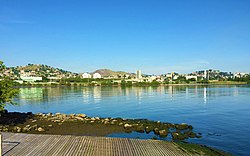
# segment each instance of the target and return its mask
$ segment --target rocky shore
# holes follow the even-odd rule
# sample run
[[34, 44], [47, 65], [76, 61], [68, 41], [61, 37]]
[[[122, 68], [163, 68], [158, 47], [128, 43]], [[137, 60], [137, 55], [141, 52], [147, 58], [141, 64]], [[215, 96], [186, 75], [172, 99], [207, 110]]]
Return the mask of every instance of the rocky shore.
[[184, 123], [182, 124], [176, 124], [168, 123], [157, 121], [152, 121], [145, 119], [134, 119], [112, 118], [90, 117], [85, 114], [66, 114], [58, 113], [54, 114], [50, 113], [46, 114], [41, 113], [33, 114], [30, 112], [26, 113], [10, 112], [1, 113], [0, 124], [0, 131], [7, 132], [27, 133], [52, 134], [60, 134], [83, 135], [104, 136], [109, 134], [123, 132], [129, 133], [135, 131], [141, 133], [148, 133], [153, 132], [154, 134], [163, 138], [169, 135], [172, 139], [176, 141], [183, 140], [190, 138], [197, 138], [201, 137], [201, 133], [197, 134], [193, 132], [193, 126]]

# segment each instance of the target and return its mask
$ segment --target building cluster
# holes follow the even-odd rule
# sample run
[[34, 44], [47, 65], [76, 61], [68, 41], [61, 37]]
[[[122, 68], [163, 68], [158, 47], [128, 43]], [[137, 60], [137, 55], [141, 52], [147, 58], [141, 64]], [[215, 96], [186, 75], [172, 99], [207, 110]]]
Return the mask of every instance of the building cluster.
[[0, 72], [0, 77], [5, 76], [3, 75], [10, 77], [20, 83], [24, 81], [29, 82], [42, 81], [46, 79], [50, 81], [55, 81], [59, 80], [63, 78], [72, 78], [79, 77], [85, 79], [111, 79], [115, 82], [120, 83], [122, 80], [128, 82], [148, 82], [150, 83], [155, 81], [161, 83], [166, 81], [170, 82], [174, 82], [179, 80], [183, 81], [185, 80], [189, 81], [208, 80], [224, 80], [238, 78], [242, 78], [250, 74], [248, 73], [244, 73], [236, 72], [238, 73], [226, 72], [222, 72], [218, 70], [214, 70], [210, 69], [208, 70], [196, 71], [192, 73], [188, 74], [181, 74], [174, 72], [158, 75], [148, 75], [142, 74], [141, 70], [137, 70], [136, 73], [125, 73], [108, 74], [104, 74], [100, 72], [88, 73], [84, 73], [80, 74], [78, 73], [74, 73], [60, 69], [51, 67], [46, 65], [33, 64], [29, 64], [23, 67], [20, 66], [7, 68], [1, 73]]
[[100, 78], [98, 79], [102, 78], [102, 75], [98, 73], [91, 74], [87, 73], [83, 73], [82, 76], [82, 78], [92, 78], [97, 79]]
[[56, 80], [64, 78], [67, 78], [74, 77], [78, 74], [74, 73], [60, 69], [51, 67], [46, 65], [34, 64], [29, 64], [26, 66], [8, 67], [2, 72], [4, 73], [0, 73], [0, 77], [5, 76], [7, 76], [19, 82], [25, 81], [28, 82], [42, 81], [43, 79]]

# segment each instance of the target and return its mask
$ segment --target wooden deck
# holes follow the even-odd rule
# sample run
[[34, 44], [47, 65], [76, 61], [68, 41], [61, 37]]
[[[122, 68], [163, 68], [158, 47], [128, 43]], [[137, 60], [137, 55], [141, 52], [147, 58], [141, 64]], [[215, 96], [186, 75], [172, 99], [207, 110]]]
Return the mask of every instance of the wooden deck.
[[168, 142], [153, 140], [142, 140], [136, 139], [116, 138], [100, 137], [82, 136], [60, 135], [46, 135], [14, 133], [2, 133], [2, 139], [3, 137], [2, 146], [2, 154], [6, 156], [17, 156], [36, 155], [34, 156], [43, 155], [49, 156], [56, 155], [70, 155], [74, 156], [78, 155], [80, 156], [84, 155], [89, 156], [130, 156], [134, 155], [163, 156], [170, 155], [168, 156], [191, 155], [181, 150], [173, 144]]

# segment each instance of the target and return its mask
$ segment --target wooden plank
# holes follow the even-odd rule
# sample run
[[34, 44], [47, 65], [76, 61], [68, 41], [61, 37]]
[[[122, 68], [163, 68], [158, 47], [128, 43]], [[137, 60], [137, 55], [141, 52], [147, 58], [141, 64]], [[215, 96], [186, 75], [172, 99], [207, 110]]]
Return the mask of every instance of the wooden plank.
[[[87, 136], [81, 136], [59, 135], [23, 134], [21, 133], [6, 133], [2, 133], [4, 141], [16, 142], [20, 143], [8, 152], [3, 155], [7, 156], [9, 155], [13, 156], [17, 156], [36, 155], [36, 156], [43, 155], [73, 155], [104, 156], [129, 156], [136, 155], [155, 156], [153, 155], [162, 156], [169, 155], [173, 156], [186, 155], [191, 155], [188, 153], [186, 153], [171, 143], [163, 141], [151, 140], [144, 140], [121, 138], [93, 137]], [[5, 144], [3, 147], [3, 151], [7, 152], [6, 151], [10, 149], [9, 145]]]

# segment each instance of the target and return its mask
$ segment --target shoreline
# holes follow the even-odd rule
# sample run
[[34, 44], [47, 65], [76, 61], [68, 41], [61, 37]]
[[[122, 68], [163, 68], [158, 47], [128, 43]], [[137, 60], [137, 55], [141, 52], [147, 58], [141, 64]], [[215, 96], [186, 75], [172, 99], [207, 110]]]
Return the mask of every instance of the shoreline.
[[164, 86], [162, 87], [169, 86], [225, 86], [241, 85], [245, 86], [246, 85], [250, 85], [250, 84], [246, 83], [242, 83], [241, 82], [237, 83], [212, 83], [202, 84], [198, 83], [194, 84], [168, 84], [150, 85], [133, 85], [129, 86], [115, 85], [94, 85], [78, 83], [78, 84], [73, 83], [65, 85], [50, 83], [39, 83], [33, 84], [17, 85], [13, 86], [17, 88], [28, 87], [26, 88], [33, 87], [159, 87]]
[[[131, 119], [113, 118], [89, 117], [84, 114], [63, 114], [59, 113], [53, 114], [49, 113], [45, 114], [41, 113], [33, 114], [30, 112], [26, 113], [12, 112], [1, 113], [0, 126], [0, 131], [7, 132], [21, 133], [36, 134], [48, 134], [65, 135], [88, 136], [102, 136], [106, 137], [108, 134], [117, 133], [128, 133], [135, 132], [148, 134], [149, 133], [153, 133], [157, 136], [164, 138], [171, 135], [172, 139], [173, 140], [169, 141], [177, 144], [183, 149], [190, 150], [189, 145], [193, 147], [190, 149], [195, 149], [194, 151], [200, 150], [204, 152], [211, 152], [210, 147], [204, 147], [204, 145], [193, 144], [187, 143], [183, 144], [179, 143], [189, 138], [200, 138], [202, 134], [200, 133], [197, 134], [193, 132], [193, 127], [190, 125], [184, 123], [180, 124], [176, 124], [164, 122], [156, 121], [152, 121], [145, 119]], [[217, 151], [224, 153], [224, 152], [216, 149], [213, 153], [217, 153], [219, 155]], [[154, 137], [150, 139], [155, 139]]]
[[[164, 138], [171, 134], [172, 140], [177, 141], [184, 140], [190, 138], [200, 138], [201, 134], [199, 133], [197, 134], [193, 132], [193, 126], [185, 123], [177, 124], [165, 122], [148, 120], [149, 119], [129, 119], [117, 117], [118, 118], [105, 117], [107, 118], [97, 117], [90, 117], [85, 114], [72, 114], [54, 113], [56, 114], [48, 113], [40, 113], [34, 114], [30, 112], [26, 113], [14, 112], [9, 112], [5, 111], [7, 112], [1, 113], [0, 124], [1, 125], [0, 130], [4, 131], [13, 132], [37, 133], [56, 134], [65, 134], [86, 135], [90, 135], [105, 136], [109, 134], [116, 133], [129, 133], [134, 132], [145, 133], [147, 134], [153, 132], [157, 136]], [[41, 131], [38, 130], [40, 127]]]

